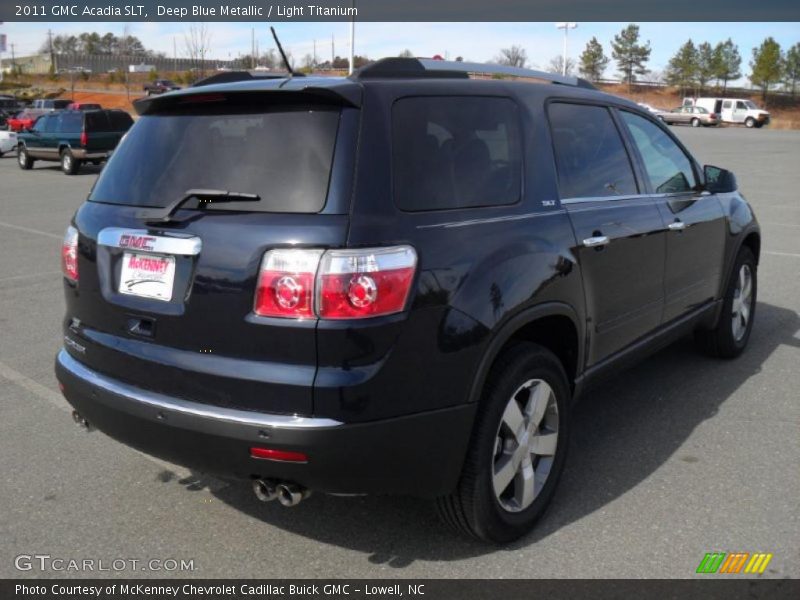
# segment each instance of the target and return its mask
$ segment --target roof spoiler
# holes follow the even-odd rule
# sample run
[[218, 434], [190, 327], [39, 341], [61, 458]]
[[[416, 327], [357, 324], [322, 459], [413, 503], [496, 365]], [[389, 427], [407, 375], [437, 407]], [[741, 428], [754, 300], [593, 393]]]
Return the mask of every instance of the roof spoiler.
[[[289, 77], [289, 73], [254, 71], [243, 70], [245, 71], [231, 71], [219, 72], [194, 82], [190, 87], [199, 87], [209, 85], [236, 82], [258, 80], [283, 79]], [[305, 75], [301, 73], [295, 73], [293, 77], [304, 77]]]

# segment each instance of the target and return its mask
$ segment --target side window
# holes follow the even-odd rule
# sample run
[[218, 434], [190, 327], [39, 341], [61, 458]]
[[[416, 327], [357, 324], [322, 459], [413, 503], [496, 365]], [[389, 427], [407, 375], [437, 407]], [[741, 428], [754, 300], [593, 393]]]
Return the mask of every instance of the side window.
[[82, 129], [82, 114], [79, 112], [68, 112], [61, 115], [61, 122], [60, 131], [64, 133], [80, 133]]
[[41, 117], [36, 120], [32, 129], [40, 133], [45, 131], [45, 127], [47, 126], [48, 122], [52, 120], [51, 118], [45, 115]]
[[736, 104], [736, 109], [739, 110], [746, 110], [747, 108], [744, 102], [740, 101], [737, 101]]
[[557, 166], [560, 195], [562, 199], [573, 198], [614, 196], [636, 194], [637, 188], [630, 160], [621, 138], [608, 109], [597, 106], [562, 103], [552, 103], [548, 110]]
[[732, 102], [729, 100], [725, 100], [722, 105], [722, 108], [725, 109], [730, 109], [732, 106]]
[[689, 191], [695, 188], [696, 180], [691, 161], [678, 145], [663, 131], [655, 124], [645, 118], [626, 111], [619, 111], [630, 131], [644, 163], [645, 170], [649, 178], [653, 190], [657, 193], [677, 193]]
[[59, 130], [60, 115], [53, 115], [49, 116], [45, 125], [44, 132], [47, 133], [53, 133]]
[[497, 97], [465, 97], [410, 97], [397, 100], [392, 109], [392, 136], [393, 194], [396, 205], [405, 211], [424, 211], [515, 204], [521, 197], [522, 158], [521, 127], [517, 104], [510, 99]]
[[114, 111], [109, 114], [112, 129], [115, 131], [127, 131], [133, 123], [132, 118], [127, 113], [120, 111]]

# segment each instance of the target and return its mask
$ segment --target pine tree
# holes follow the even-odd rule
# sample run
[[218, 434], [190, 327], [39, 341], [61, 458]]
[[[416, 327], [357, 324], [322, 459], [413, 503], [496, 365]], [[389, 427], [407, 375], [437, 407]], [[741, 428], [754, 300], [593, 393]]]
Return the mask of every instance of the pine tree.
[[582, 76], [591, 81], [596, 81], [600, 80], [610, 60], [603, 52], [603, 47], [594, 36], [587, 44], [585, 49], [580, 56], [579, 70]]
[[651, 50], [649, 41], [644, 44], [639, 44], [639, 26], [632, 23], [615, 36], [611, 43], [612, 49], [612, 55], [618, 66], [619, 71], [628, 84], [629, 92], [637, 75], [644, 75], [647, 71], [646, 64], [649, 60]]
[[752, 71], [750, 77], [750, 81], [756, 86], [761, 88], [762, 92], [762, 100], [766, 102], [768, 93], [771, 86], [781, 80], [782, 73], [783, 59], [780, 46], [772, 37], [767, 37], [759, 47], [753, 49], [753, 58], [750, 64]]
[[706, 84], [714, 78], [716, 69], [714, 50], [708, 42], [703, 42], [697, 48], [697, 62], [696, 79], [701, 93], [705, 90]]
[[727, 41], [718, 43], [714, 50], [714, 57], [715, 69], [714, 78], [718, 81], [723, 81], [723, 94], [727, 89], [727, 85], [729, 81], [738, 79], [741, 75], [741, 57], [739, 53], [738, 48], [729, 37]]
[[797, 43], [787, 51], [783, 68], [786, 82], [790, 89], [792, 97], [794, 97], [798, 80], [800, 80], [800, 43]]
[[698, 68], [698, 52], [691, 39], [684, 43], [674, 56], [670, 60], [666, 72], [666, 80], [668, 84], [679, 87], [681, 96], [685, 94], [686, 90], [693, 86], [697, 76]]

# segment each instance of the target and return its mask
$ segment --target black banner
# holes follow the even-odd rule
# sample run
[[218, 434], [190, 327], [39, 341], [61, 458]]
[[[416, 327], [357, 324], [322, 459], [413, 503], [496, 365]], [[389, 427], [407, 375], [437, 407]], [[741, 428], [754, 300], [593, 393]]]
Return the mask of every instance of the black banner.
[[800, 580], [727, 579], [699, 577], [691, 580], [427, 580], [198, 580], [0, 580], [0, 595], [1, 599], [74, 600], [84, 599], [107, 600], [185, 600], [201, 598], [220, 600], [275, 600], [289, 598], [296, 600], [383, 600], [387, 598], [425, 599], [494, 600], [498, 598], [552, 600], [580, 598], [610, 600], [640, 598], [657, 598], [661, 600], [700, 598], [711, 600], [734, 600], [740, 598], [768, 598], [772, 600], [795, 599], [800, 597]]
[[0, 21], [65, 22], [144, 21], [249, 21], [332, 21], [439, 22], [590, 21], [748, 21], [800, 21], [800, 3], [796, 0], [649, 0], [333, 0], [283, 0], [275, 3], [261, 0], [106, 0], [0, 0]]

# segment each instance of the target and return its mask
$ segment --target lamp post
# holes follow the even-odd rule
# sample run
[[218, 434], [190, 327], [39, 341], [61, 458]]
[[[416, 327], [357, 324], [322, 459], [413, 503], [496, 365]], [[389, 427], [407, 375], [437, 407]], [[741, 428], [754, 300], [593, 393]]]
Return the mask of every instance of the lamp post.
[[349, 68], [348, 70], [350, 75], [352, 75], [354, 70], [354, 33], [355, 11], [355, 0], [352, 1], [353, 14], [351, 15], [350, 30], [350, 39]]
[[562, 69], [562, 75], [566, 77], [567, 71], [567, 47], [568, 33], [569, 29], [575, 29], [579, 25], [575, 22], [561, 22], [556, 24], [556, 28], [564, 30], [563, 50]]

